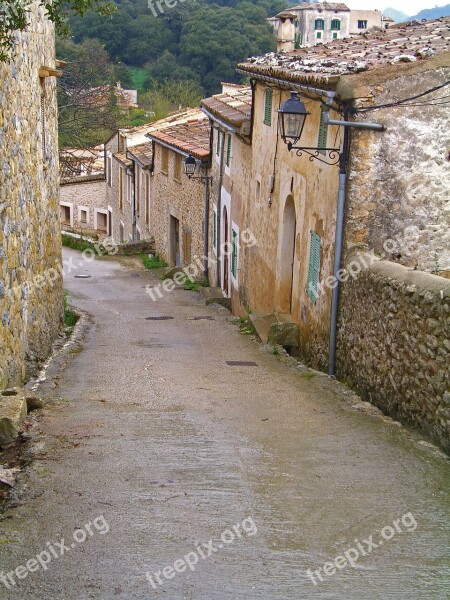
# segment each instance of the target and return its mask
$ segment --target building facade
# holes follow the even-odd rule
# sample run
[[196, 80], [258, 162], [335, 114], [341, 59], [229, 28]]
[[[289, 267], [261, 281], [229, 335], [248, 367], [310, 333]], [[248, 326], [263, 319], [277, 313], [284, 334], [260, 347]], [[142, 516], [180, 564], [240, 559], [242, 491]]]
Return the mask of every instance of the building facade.
[[53, 27], [44, 16], [44, 9], [33, 5], [28, 15], [29, 23], [25, 32], [17, 33], [10, 63], [0, 63], [0, 323], [0, 387], [23, 383], [50, 352], [53, 342], [62, 329], [63, 303], [63, 286], [61, 274], [61, 249], [59, 215], [57, 118], [56, 86], [55, 77], [59, 75], [56, 66]]

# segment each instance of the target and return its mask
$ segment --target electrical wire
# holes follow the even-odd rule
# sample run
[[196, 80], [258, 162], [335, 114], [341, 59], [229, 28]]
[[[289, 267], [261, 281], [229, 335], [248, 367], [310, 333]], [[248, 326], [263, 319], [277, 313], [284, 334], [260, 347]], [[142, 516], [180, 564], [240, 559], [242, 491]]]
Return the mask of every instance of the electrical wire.
[[[407, 104], [410, 100], [415, 100], [445, 87], [450, 84], [450, 80], [449, 80], [422, 93], [408, 98], [385, 104], [367, 107], [362, 107], [356, 110], [359, 112], [367, 112], [383, 108], [391, 108], [403, 105], [409, 106], [413, 106], [413, 104]], [[425, 106], [425, 103], [421, 104]]]

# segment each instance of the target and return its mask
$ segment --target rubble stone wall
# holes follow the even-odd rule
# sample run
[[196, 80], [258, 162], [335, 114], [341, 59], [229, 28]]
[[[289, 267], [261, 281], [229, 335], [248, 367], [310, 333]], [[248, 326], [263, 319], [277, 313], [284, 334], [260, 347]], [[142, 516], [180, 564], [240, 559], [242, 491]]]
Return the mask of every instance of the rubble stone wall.
[[450, 446], [450, 280], [423, 272], [415, 271], [389, 261], [378, 261], [359, 273], [357, 277], [349, 277], [342, 287], [337, 355], [337, 372], [338, 376], [385, 413], [416, 428], [448, 452]]
[[63, 305], [63, 284], [57, 268], [61, 261], [61, 247], [59, 206], [56, 82], [54, 77], [39, 78], [39, 70], [41, 66], [55, 67], [53, 26], [44, 18], [44, 8], [39, 9], [34, 5], [29, 16], [29, 25], [26, 31], [17, 35], [10, 63], [0, 63], [0, 388], [21, 383], [33, 372], [39, 362], [49, 354], [52, 344], [62, 327]]

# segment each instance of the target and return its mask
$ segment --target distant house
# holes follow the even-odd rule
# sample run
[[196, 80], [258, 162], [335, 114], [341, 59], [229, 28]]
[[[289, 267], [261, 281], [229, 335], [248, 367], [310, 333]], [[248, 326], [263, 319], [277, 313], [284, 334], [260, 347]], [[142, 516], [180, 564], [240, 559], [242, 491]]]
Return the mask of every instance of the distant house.
[[[384, 18], [379, 10], [351, 10], [345, 3], [321, 2], [306, 2], [292, 7], [267, 20], [277, 33], [279, 40], [290, 41], [291, 36], [282, 35], [279, 28], [285, 28], [287, 20], [293, 16], [292, 23], [295, 29], [293, 42], [296, 48], [326, 43], [334, 40], [358, 35], [374, 29], [386, 28], [390, 22], [389, 18]], [[279, 45], [279, 51], [285, 51], [284, 47]]]
[[187, 157], [191, 156], [198, 161], [198, 172], [209, 177], [210, 161], [210, 131], [209, 120], [200, 109], [189, 109], [168, 119], [156, 123], [146, 136], [151, 140], [153, 151], [152, 201], [153, 221], [151, 230], [155, 241], [155, 250], [172, 266], [188, 265], [195, 260], [202, 262], [204, 251], [204, 230], [207, 217], [205, 213], [205, 194], [210, 194], [208, 189], [200, 179], [189, 179], [184, 173], [183, 163]]
[[63, 306], [63, 286], [61, 272], [61, 246], [59, 216], [56, 78], [60, 74], [55, 56], [53, 25], [45, 18], [45, 9], [33, 3], [27, 12], [28, 25], [24, 32], [15, 34], [15, 42], [10, 61], [0, 64], [0, 315], [0, 388], [24, 383], [51, 351], [52, 345], [62, 328]]

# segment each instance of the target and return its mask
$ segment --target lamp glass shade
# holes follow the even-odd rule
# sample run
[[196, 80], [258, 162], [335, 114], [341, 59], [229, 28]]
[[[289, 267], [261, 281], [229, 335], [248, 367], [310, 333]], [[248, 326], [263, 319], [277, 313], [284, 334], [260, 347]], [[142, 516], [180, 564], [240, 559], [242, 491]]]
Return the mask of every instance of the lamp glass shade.
[[300, 139], [305, 123], [306, 118], [308, 114], [304, 105], [298, 98], [298, 92], [292, 91], [290, 97], [283, 103], [278, 112], [281, 126], [281, 132], [282, 138], [285, 143], [295, 144]]
[[184, 164], [184, 170], [186, 175], [189, 176], [193, 176], [195, 172], [196, 168], [196, 159], [191, 155], [190, 155], [185, 159]]

